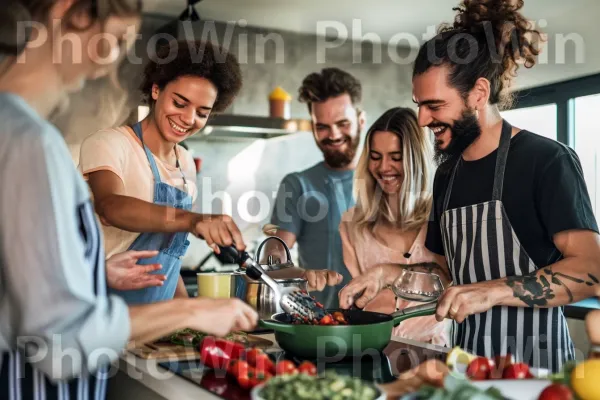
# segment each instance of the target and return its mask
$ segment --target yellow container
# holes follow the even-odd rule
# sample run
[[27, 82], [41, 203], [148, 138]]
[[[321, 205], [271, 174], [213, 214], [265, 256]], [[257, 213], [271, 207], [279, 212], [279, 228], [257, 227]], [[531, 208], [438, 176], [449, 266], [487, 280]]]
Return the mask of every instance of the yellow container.
[[196, 295], [199, 297], [224, 298], [229, 298], [234, 296], [233, 289], [233, 278], [231, 273], [197, 273], [198, 294]]

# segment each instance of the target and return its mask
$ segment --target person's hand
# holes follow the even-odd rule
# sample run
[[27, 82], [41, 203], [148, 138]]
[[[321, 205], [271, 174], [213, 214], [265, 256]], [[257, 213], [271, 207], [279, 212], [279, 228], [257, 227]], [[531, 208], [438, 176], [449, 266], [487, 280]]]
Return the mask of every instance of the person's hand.
[[192, 316], [189, 323], [189, 327], [217, 337], [221, 337], [235, 331], [250, 331], [254, 329], [258, 320], [258, 315], [256, 311], [238, 298], [212, 298], [202, 297], [195, 299], [190, 299], [192, 307]]
[[435, 387], [443, 387], [444, 378], [449, 374], [449, 368], [442, 362], [436, 359], [432, 359], [424, 362], [414, 368], [399, 375], [397, 379], [391, 383], [379, 385], [380, 389], [385, 393], [388, 399], [397, 399], [405, 395], [417, 392], [423, 385], [431, 385]]
[[327, 286], [335, 286], [341, 283], [343, 279], [342, 275], [334, 271], [326, 270], [306, 270], [304, 273], [303, 278], [307, 279], [308, 287], [308, 291], [321, 291]]
[[339, 300], [340, 308], [344, 309], [348, 309], [354, 304], [359, 308], [363, 308], [386, 286], [388, 282], [393, 282], [395, 276], [399, 274], [400, 270], [396, 270], [390, 265], [378, 265], [370, 269], [365, 273], [351, 280], [338, 294]]
[[161, 264], [137, 265], [137, 263], [140, 259], [153, 257], [157, 255], [159, 251], [127, 251], [125, 252], [116, 254], [106, 260], [106, 273], [108, 286], [117, 290], [134, 290], [158, 286], [162, 286], [164, 281], [166, 280], [166, 276], [161, 274], [152, 274], [152, 272], [161, 269]]
[[191, 232], [198, 237], [205, 240], [208, 246], [212, 248], [215, 253], [219, 254], [219, 250], [218, 245], [223, 246], [230, 246], [234, 244], [238, 251], [243, 251], [246, 247], [239, 229], [230, 216], [226, 215], [200, 215], [192, 222]]
[[436, 313], [436, 319], [441, 322], [446, 318], [454, 319], [456, 322], [461, 323], [470, 315], [482, 313], [487, 311], [497, 304], [497, 299], [507, 291], [511, 289], [500, 281], [488, 281], [464, 285], [452, 286], [446, 289], [439, 298]]
[[593, 345], [600, 345], [600, 310], [594, 310], [589, 312], [586, 316], [585, 320], [586, 330], [588, 337], [589, 342]]

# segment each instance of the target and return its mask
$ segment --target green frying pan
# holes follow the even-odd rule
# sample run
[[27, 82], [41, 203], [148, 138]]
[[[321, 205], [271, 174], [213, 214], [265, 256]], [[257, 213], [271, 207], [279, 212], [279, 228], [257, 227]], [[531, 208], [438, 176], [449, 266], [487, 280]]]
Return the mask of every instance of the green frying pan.
[[283, 350], [301, 358], [309, 359], [332, 358], [336, 357], [343, 358], [360, 356], [375, 351], [381, 352], [390, 341], [393, 327], [398, 326], [402, 321], [413, 317], [426, 316], [434, 314], [437, 306], [437, 301], [398, 311], [390, 315], [381, 313], [358, 310], [328, 310], [329, 314], [338, 311], [343, 313], [349, 325], [295, 325], [291, 323], [290, 316], [284, 313], [274, 314], [271, 320], [259, 320], [259, 326], [274, 330], [275, 339]]

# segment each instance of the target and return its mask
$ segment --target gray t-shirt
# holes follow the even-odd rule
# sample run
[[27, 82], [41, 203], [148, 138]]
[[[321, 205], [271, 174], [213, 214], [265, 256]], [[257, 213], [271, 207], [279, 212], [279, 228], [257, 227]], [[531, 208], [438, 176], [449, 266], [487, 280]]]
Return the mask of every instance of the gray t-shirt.
[[[20, 97], [9, 93], [0, 93], [0, 353], [15, 350], [24, 336], [35, 337], [39, 347], [49, 346], [46, 356], [33, 363], [36, 368], [57, 380], [95, 370], [108, 359], [97, 355], [106, 354], [113, 360], [126, 345], [130, 331], [127, 305], [117, 296], [107, 297], [102, 237], [92, 207], [88, 188], [75, 167], [63, 138], [53, 126], [43, 119]], [[62, 368], [57, 368], [57, 359], [62, 359]], [[77, 354], [81, 359], [72, 360], [71, 354]]]
[[340, 285], [333, 287], [326, 287], [324, 291], [310, 293], [327, 308], [335, 308], [339, 307], [338, 294], [339, 290], [350, 281], [351, 276], [344, 264], [342, 246], [339, 228], [342, 214], [354, 205], [352, 190], [354, 171], [335, 171], [327, 168], [324, 162], [320, 162], [309, 169], [285, 176], [280, 185], [271, 219], [271, 223], [278, 226], [283, 230], [293, 233], [297, 238], [299, 262], [299, 266], [306, 269], [327, 269], [335, 271], [343, 275], [344, 280]]

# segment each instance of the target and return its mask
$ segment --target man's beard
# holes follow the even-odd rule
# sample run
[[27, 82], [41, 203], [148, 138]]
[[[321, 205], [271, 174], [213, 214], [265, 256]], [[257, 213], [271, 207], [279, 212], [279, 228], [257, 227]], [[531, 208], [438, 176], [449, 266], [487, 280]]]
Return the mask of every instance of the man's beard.
[[467, 108], [462, 114], [460, 119], [455, 121], [452, 126], [445, 124], [431, 124], [430, 127], [445, 126], [450, 130], [451, 138], [448, 146], [444, 149], [440, 149], [440, 143], [436, 140], [435, 147], [435, 153], [434, 160], [438, 166], [451, 159], [455, 160], [460, 157], [464, 150], [472, 144], [481, 134], [481, 129], [475, 113]]
[[359, 131], [354, 139], [348, 135], [344, 135], [344, 139], [347, 140], [347, 145], [346, 149], [342, 151], [336, 150], [329, 150], [326, 146], [334, 141], [329, 139], [325, 139], [319, 142], [318, 146], [323, 153], [326, 164], [332, 168], [343, 168], [349, 165], [355, 158], [360, 139]]

